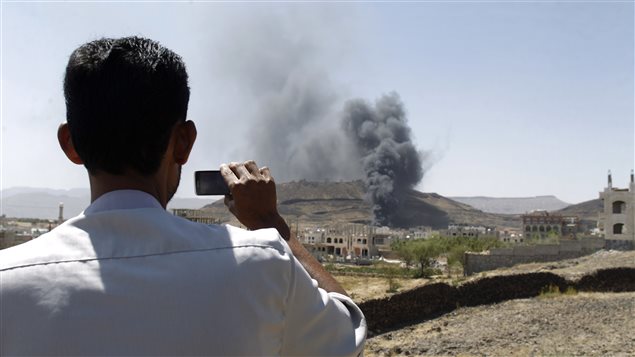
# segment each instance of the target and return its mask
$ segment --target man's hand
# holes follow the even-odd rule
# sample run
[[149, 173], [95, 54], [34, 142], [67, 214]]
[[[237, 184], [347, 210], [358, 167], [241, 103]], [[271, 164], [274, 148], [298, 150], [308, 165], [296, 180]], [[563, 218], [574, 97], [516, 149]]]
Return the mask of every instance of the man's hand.
[[264, 228], [276, 228], [286, 241], [290, 238], [289, 227], [277, 211], [277, 200], [275, 183], [267, 167], [259, 168], [253, 160], [242, 163], [221, 164], [220, 170], [232, 194], [225, 196], [224, 202], [232, 214], [246, 227], [252, 230]]
[[304, 267], [311, 277], [317, 281], [320, 287], [328, 291], [348, 295], [342, 287], [303, 246], [295, 235], [292, 237], [289, 227], [277, 211], [277, 200], [275, 183], [267, 167], [259, 168], [254, 161], [247, 161], [241, 164], [235, 163], [221, 165], [220, 170], [232, 194], [225, 196], [224, 202], [229, 209], [238, 219], [244, 225], [249, 229], [276, 228], [281, 236], [286, 240], [293, 254], [300, 264]]

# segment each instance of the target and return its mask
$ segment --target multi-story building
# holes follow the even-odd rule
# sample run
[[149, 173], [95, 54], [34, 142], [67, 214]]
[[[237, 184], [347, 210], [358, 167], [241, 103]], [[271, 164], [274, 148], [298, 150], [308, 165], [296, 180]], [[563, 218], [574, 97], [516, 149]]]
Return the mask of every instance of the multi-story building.
[[191, 221], [206, 224], [217, 224], [221, 222], [217, 218], [210, 215], [206, 212], [202, 210], [190, 209], [172, 209], [173, 215], [184, 218]]
[[518, 230], [506, 229], [505, 230], [497, 231], [497, 235], [498, 239], [502, 242], [509, 243], [522, 243], [524, 242], [524, 238], [522, 232]]
[[525, 241], [535, 239], [544, 239], [551, 236], [559, 238], [569, 238], [573, 239], [577, 237], [577, 233], [579, 228], [579, 218], [576, 216], [566, 216], [550, 213], [544, 210], [536, 210], [522, 216], [522, 221]]
[[479, 225], [461, 224], [450, 224], [446, 232], [446, 235], [452, 237], [473, 237], [475, 238], [487, 236], [494, 237], [497, 235], [495, 227], [488, 227]]
[[306, 229], [298, 233], [298, 237], [308, 250], [317, 255], [330, 255], [334, 257], [351, 258], [367, 258], [380, 255], [385, 252], [390, 250], [390, 244], [396, 233], [387, 228], [379, 228], [358, 224], [337, 224], [337, 225]]
[[409, 239], [425, 239], [429, 238], [434, 234], [439, 232], [433, 232], [432, 227], [426, 226], [417, 226], [419, 227], [412, 228], [408, 230], [404, 238]]
[[604, 209], [599, 215], [598, 228], [607, 240], [622, 240], [635, 241], [635, 179], [633, 171], [631, 171], [629, 188], [616, 188], [612, 186], [612, 177], [609, 170], [607, 187], [603, 191], [599, 193], [600, 198], [603, 202]]

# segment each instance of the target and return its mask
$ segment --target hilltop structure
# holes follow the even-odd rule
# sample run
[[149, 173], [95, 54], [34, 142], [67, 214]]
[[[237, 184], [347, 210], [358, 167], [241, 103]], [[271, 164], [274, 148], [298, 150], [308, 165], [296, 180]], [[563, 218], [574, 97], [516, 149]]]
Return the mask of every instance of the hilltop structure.
[[633, 171], [631, 170], [629, 188], [617, 188], [612, 186], [612, 176], [609, 170], [607, 187], [603, 191], [599, 193], [600, 198], [603, 202], [604, 210], [599, 214], [598, 227], [600, 231], [604, 236], [606, 240], [625, 241], [630, 242], [631, 246], [635, 245], [635, 179]]

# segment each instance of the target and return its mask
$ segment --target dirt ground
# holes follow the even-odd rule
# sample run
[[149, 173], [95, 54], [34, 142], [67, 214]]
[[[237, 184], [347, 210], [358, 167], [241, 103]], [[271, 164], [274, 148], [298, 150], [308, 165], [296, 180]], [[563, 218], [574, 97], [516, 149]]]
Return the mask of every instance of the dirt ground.
[[373, 299], [380, 298], [413, 288], [427, 283], [431, 280], [425, 279], [409, 279], [393, 278], [392, 281], [396, 291], [388, 292], [390, 288], [390, 282], [388, 278], [373, 277], [341, 276], [336, 275], [335, 277], [338, 281], [350, 295], [352, 299], [358, 303]]
[[439, 318], [376, 336], [367, 340], [365, 356], [409, 355], [414, 356], [635, 356], [635, 293], [580, 293], [575, 295], [563, 295], [555, 297], [513, 300], [493, 305], [458, 309]]
[[[422, 356], [635, 356], [635, 292], [623, 293], [575, 293], [571, 295], [558, 294], [554, 296], [506, 301], [498, 304], [459, 309], [435, 319], [406, 327], [369, 338], [365, 350], [365, 356], [386, 356], [399, 355]], [[600, 251], [589, 256], [558, 262], [526, 264], [482, 273], [470, 279], [486, 276], [513, 274], [524, 272], [549, 271], [570, 279], [575, 279], [599, 269], [619, 267], [635, 267], [635, 252]], [[336, 276], [355, 301], [360, 302], [388, 295], [389, 283], [387, 278]], [[431, 282], [425, 279], [394, 279], [400, 286], [398, 292]]]
[[591, 255], [573, 259], [556, 262], [523, 264], [508, 268], [504, 268], [480, 273], [470, 278], [458, 277], [451, 278], [443, 277], [438, 277], [434, 279], [408, 279], [394, 278], [393, 282], [397, 284], [396, 292], [389, 292], [389, 278], [349, 276], [334, 276], [357, 303], [372, 299], [380, 298], [397, 293], [432, 282], [445, 282], [451, 284], [487, 276], [515, 274], [529, 272], [551, 272], [571, 280], [575, 280], [592, 271], [600, 269], [623, 267], [635, 268], [635, 251], [623, 252], [601, 250]]

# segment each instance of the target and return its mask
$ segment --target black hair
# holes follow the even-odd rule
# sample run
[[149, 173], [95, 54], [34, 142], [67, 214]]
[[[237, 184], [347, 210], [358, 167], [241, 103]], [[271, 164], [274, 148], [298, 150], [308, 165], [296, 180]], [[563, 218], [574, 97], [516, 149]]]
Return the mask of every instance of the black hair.
[[89, 172], [93, 175], [101, 171], [117, 175], [131, 169], [143, 175], [151, 175], [157, 171], [167, 147], [172, 129], [177, 122], [185, 121], [190, 93], [186, 69], [181, 57], [153, 40], [137, 37], [127, 37], [118, 39], [105, 38], [87, 43], [78, 48], [71, 54], [65, 73], [64, 88], [67, 112], [67, 121], [75, 149]]

